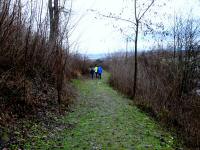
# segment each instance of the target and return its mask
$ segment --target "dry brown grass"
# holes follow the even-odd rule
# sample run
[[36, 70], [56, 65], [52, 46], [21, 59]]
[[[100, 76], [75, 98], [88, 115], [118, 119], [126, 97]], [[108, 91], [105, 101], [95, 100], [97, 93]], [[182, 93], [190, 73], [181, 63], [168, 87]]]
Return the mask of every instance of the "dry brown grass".
[[[35, 17], [27, 18], [27, 15], [22, 13], [21, 8], [20, 1], [15, 1], [15, 5], [11, 5], [7, 0], [0, 1], [2, 7], [0, 9], [0, 111], [0, 126], [6, 126], [16, 118], [26, 117], [30, 115], [34, 115], [42, 111], [51, 110], [57, 111], [60, 104], [67, 106], [70, 102], [74, 94], [73, 89], [69, 84], [69, 80], [75, 76], [77, 71], [83, 73], [85, 72], [88, 62], [77, 54], [76, 55], [69, 53], [69, 47], [65, 48], [58, 44], [54, 45], [49, 40], [47, 27], [48, 23], [44, 21], [35, 30], [35, 24], [29, 21]], [[58, 101], [59, 97], [61, 101]]]
[[[151, 51], [153, 52], [142, 53], [138, 58], [139, 63], [138, 66], [138, 81], [137, 96], [134, 101], [140, 108], [148, 112], [166, 125], [171, 127], [175, 127], [180, 134], [185, 140], [188, 147], [195, 148], [199, 147], [200, 130], [200, 115], [199, 117], [200, 109], [200, 97], [193, 91], [196, 87], [196, 81], [200, 79], [199, 72], [195, 69], [194, 65], [198, 61], [191, 63], [174, 61], [172, 53], [167, 51]], [[133, 93], [133, 78], [134, 70], [133, 66], [134, 62], [132, 55], [126, 61], [124, 55], [118, 56], [114, 55], [110, 62], [110, 67], [111, 77], [110, 81], [111, 85], [118, 89], [123, 93], [131, 97]], [[183, 77], [187, 74], [187, 78]]]

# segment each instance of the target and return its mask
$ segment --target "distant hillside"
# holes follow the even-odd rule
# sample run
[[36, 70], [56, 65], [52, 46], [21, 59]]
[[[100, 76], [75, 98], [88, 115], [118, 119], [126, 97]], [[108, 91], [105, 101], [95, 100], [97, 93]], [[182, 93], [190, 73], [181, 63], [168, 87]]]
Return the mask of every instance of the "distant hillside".
[[105, 53], [101, 53], [99, 54], [89, 54], [87, 55], [89, 59], [93, 60], [105, 58], [106, 56], [106, 54]]

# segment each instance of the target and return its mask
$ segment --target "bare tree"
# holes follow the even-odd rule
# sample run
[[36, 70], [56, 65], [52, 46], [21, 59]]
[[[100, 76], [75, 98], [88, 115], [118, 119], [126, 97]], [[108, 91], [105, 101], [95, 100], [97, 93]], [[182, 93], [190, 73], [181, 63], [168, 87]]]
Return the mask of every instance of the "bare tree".
[[139, 13], [137, 8], [138, 4], [138, 0], [134, 0], [135, 8], [135, 27], [136, 25], [135, 32], [135, 68], [134, 79], [133, 94], [133, 98], [134, 98], [136, 94], [137, 84], [137, 80], [138, 64], [137, 58], [138, 44], [138, 36], [139, 28], [141, 21], [141, 20], [147, 12], [151, 7], [154, 4], [155, 0], [151, 0], [150, 4], [147, 7], [142, 13], [140, 11]]
[[[104, 17], [109, 18], [126, 22], [131, 24], [132, 25], [132, 29], [134, 29], [134, 55], [135, 53], [134, 60], [135, 60], [134, 67], [135, 71], [134, 75], [134, 79], [133, 92], [134, 90], [132, 97], [135, 98], [136, 94], [137, 85], [137, 81], [138, 63], [137, 59], [138, 49], [138, 44], [139, 28], [142, 22], [142, 20], [147, 12], [148, 12], [155, 2], [155, 0], [149, 0], [144, 3], [139, 2], [138, 0], [134, 0], [134, 13], [133, 11], [134, 16], [133, 19], [128, 18], [123, 18], [120, 16], [115, 15], [111, 13], [108, 15], [103, 14], [99, 12], [98, 13], [99, 15]], [[94, 12], [96, 11], [94, 10], [90, 10]], [[145, 25], [149, 25], [147, 24], [145, 23]], [[143, 7], [142, 8], [142, 9], [139, 8]], [[121, 28], [120, 30], [122, 31]]]
[[[62, 4], [61, 4], [59, 0], [50, 0], [48, 1], [50, 24], [50, 29], [49, 40], [51, 44], [52, 54], [55, 59], [55, 61], [53, 65], [54, 71], [56, 75], [56, 82], [58, 97], [59, 110], [61, 110], [60, 107], [62, 99], [63, 84], [64, 84], [65, 69], [67, 64], [67, 61], [69, 53], [68, 33], [69, 32], [68, 27], [68, 23], [69, 25], [71, 15], [72, 7], [72, 1], [68, 1], [71, 2], [69, 5], [69, 9], [67, 9], [65, 8], [66, 2], [66, 0], [64, 0]], [[60, 20], [61, 19], [62, 19], [62, 14], [64, 14], [64, 20], [62, 24]], [[63, 41], [66, 41], [65, 45], [66, 49], [64, 52], [64, 50]]]
[[197, 76], [196, 66], [198, 66], [197, 62], [199, 58], [198, 57], [198, 46], [200, 42], [199, 39], [200, 32], [199, 27], [199, 20], [194, 19], [190, 16], [188, 16], [188, 19], [183, 19], [185, 18], [180, 17], [176, 15], [176, 16], [174, 20], [173, 32], [174, 54], [174, 60], [175, 64], [174, 65], [178, 64], [179, 73], [180, 81], [180, 92], [179, 94], [181, 98], [182, 94], [186, 94], [196, 87], [191, 83], [195, 80], [198, 81]]
[[58, 36], [59, 32], [59, 13], [60, 13], [59, 9], [59, 5], [58, 0], [49, 0], [48, 5], [49, 9], [50, 25], [50, 34], [49, 39], [51, 42], [55, 42]]

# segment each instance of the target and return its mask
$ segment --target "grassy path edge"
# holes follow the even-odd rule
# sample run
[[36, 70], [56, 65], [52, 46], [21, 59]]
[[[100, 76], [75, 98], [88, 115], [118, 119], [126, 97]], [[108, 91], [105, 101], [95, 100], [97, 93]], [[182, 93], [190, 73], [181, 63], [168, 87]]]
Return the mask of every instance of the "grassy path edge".
[[[132, 149], [136, 149], [140, 150], [147, 149], [158, 149], [168, 150], [175, 149], [177, 145], [176, 139], [168, 132], [161, 128], [153, 119], [149, 117], [144, 113], [140, 111], [137, 107], [130, 105], [130, 100], [124, 97], [116, 91], [111, 88], [107, 83], [108, 78], [109, 74], [106, 72], [103, 76], [103, 80], [92, 80], [88, 79], [82, 80], [78, 79], [73, 81], [74, 86], [76, 87], [79, 92], [79, 96], [75, 102], [72, 106], [72, 111], [65, 116], [57, 120], [67, 126], [60, 127], [56, 130], [50, 133], [51, 135], [47, 132], [40, 132], [25, 145], [25, 149], [36, 149], [40, 148], [45, 149], [65, 149], [69, 150], [74, 149], [111, 149], [115, 150]], [[41, 130], [39, 127], [33, 130]], [[46, 131], [43, 128], [42, 131]]]

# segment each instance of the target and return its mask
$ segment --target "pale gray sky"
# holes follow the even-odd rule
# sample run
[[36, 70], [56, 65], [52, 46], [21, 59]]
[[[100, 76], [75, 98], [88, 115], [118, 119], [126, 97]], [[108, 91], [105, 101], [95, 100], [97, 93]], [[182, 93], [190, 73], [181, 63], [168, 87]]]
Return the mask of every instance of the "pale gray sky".
[[[121, 12], [122, 8], [125, 7], [124, 14], [123, 12], [123, 17], [129, 18], [133, 14], [131, 14], [133, 6], [132, 0], [73, 0], [73, 18], [79, 18], [83, 16], [72, 36], [70, 39], [73, 41], [77, 40], [78, 48], [81, 53], [85, 53], [89, 54], [94, 53], [106, 53], [110, 52], [117, 51], [125, 48], [125, 40], [122, 34], [113, 28], [113, 24], [115, 25], [124, 27], [128, 25], [127, 23], [116, 21], [111, 19], [103, 18], [99, 17], [93, 13], [86, 10], [91, 9], [97, 10], [103, 14], [106, 14], [110, 12], [118, 14]], [[168, 26], [173, 19], [174, 9], [178, 14], [185, 15], [190, 14], [191, 10], [194, 17], [200, 17], [198, 12], [200, 9], [199, 0], [171, 0], [169, 3], [168, 0], [157, 0], [156, 4], [161, 4], [166, 3], [166, 5], [161, 7], [160, 8], [156, 6], [151, 8], [158, 10], [158, 15], [157, 19], [161, 20]], [[139, 44], [139, 49], [147, 49], [152, 43], [140, 37]], [[127, 3], [129, 5], [126, 7]]]
[[[73, 4], [73, 10], [71, 23], [72, 25], [76, 24], [77, 20], [81, 19], [69, 39], [72, 44], [71, 51], [77, 50], [81, 53], [85, 54], [89, 54], [108, 53], [124, 49], [126, 45], [125, 40], [125, 36], [123, 35], [112, 25], [117, 26], [127, 30], [125, 34], [130, 34], [134, 31], [126, 28], [131, 25], [121, 21], [117, 21], [113, 19], [104, 18], [100, 17], [95, 13], [87, 10], [93, 9], [103, 14], [109, 14], [110, 12], [117, 15], [124, 10], [120, 15], [124, 18], [134, 18], [133, 10], [134, 6], [133, 4], [133, 0], [72, 0]], [[152, 22], [163, 22], [167, 28], [168, 27], [173, 24], [173, 19], [174, 11], [182, 16], [186, 16], [190, 15], [200, 19], [199, 10], [200, 12], [200, 0], [156, 0], [155, 6], [153, 7], [151, 13], [147, 13], [145, 20], [151, 17]], [[140, 33], [139, 44], [139, 49], [142, 50], [147, 49], [152, 46], [153, 40], [148, 38], [149, 39], [145, 39]], [[48, 0], [43, 0], [44, 4], [43, 14], [45, 15], [47, 12], [47, 6]], [[38, 4], [38, 11], [42, 0], [34, 0], [35, 4]], [[133, 43], [129, 43], [129, 49], [133, 51]], [[165, 3], [167, 4], [159, 8], [157, 5], [163, 4]], [[157, 11], [157, 16], [152, 12]], [[140, 2], [147, 1], [149, 0], [140, 0]], [[28, 12], [31, 9], [24, 9]], [[29, 3], [25, 0], [22, 1]]]

